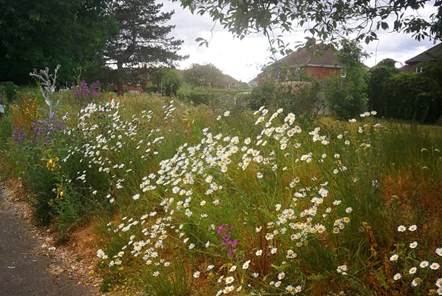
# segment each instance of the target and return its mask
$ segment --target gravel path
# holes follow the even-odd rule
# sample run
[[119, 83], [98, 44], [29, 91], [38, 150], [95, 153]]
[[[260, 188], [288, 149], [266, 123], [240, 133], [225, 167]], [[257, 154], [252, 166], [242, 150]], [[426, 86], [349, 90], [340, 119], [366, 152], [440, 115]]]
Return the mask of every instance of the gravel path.
[[69, 296], [85, 296], [98, 294], [91, 288], [87, 288], [78, 283], [73, 274], [69, 272], [64, 263], [59, 261], [53, 256], [41, 252], [41, 243], [29, 226], [18, 217], [18, 213], [6, 198], [0, 189], [0, 296], [54, 296], [58, 295]]

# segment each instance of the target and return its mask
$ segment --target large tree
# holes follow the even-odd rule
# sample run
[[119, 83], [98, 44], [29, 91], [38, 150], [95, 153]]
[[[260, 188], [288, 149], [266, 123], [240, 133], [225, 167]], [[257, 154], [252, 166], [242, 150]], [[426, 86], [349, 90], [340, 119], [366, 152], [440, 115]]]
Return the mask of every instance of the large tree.
[[122, 1], [114, 0], [111, 6], [111, 10], [119, 29], [118, 35], [107, 43], [104, 58], [108, 64], [113, 64], [117, 67], [116, 74], [117, 90], [121, 94], [125, 77], [126, 69], [155, 66], [172, 66], [175, 61], [185, 58], [177, 53], [183, 41], [168, 36], [171, 31], [174, 27], [165, 23], [170, 20], [174, 12], [161, 12], [162, 4], [155, 3], [155, 0], [130, 0]]
[[29, 73], [35, 68], [41, 69], [47, 67], [54, 69], [58, 63], [62, 65], [60, 78], [69, 79], [75, 68], [86, 68], [94, 65], [100, 58], [100, 52], [106, 41], [112, 33], [112, 27], [107, 10], [107, 0], [60, 0], [56, 1], [50, 0], [0, 0], [0, 81], [10, 80], [20, 84], [30, 80]]
[[190, 85], [200, 87], [222, 87], [222, 80], [224, 76], [221, 70], [216, 67], [215, 65], [211, 64], [199, 65], [201, 64], [192, 64], [190, 68], [184, 70], [183, 74], [184, 82]]
[[[181, 4], [195, 13], [208, 14], [237, 36], [241, 38], [252, 32], [258, 32], [263, 33], [271, 39], [278, 41], [278, 38], [273, 38], [273, 32], [292, 32], [302, 26], [312, 34], [322, 39], [330, 39], [353, 33], [357, 35], [357, 39], [369, 42], [377, 38], [376, 31], [381, 30], [402, 31], [413, 34], [415, 38], [419, 39], [427, 37], [442, 39], [442, 0], [358, 0], [354, 1], [344, 0], [286, 0], [282, 1], [274, 0], [180, 0]], [[426, 18], [420, 14], [425, 5], [434, 6], [434, 12], [431, 16]]]

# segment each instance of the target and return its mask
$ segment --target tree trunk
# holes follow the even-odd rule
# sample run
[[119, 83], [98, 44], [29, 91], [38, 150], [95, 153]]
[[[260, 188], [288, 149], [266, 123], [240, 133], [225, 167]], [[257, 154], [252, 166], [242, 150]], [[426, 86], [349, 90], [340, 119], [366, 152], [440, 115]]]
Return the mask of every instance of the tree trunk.
[[117, 95], [119, 96], [123, 95], [124, 91], [124, 71], [123, 67], [122, 62], [117, 62], [117, 71], [116, 75], [117, 81], [116, 80], [117, 91]]

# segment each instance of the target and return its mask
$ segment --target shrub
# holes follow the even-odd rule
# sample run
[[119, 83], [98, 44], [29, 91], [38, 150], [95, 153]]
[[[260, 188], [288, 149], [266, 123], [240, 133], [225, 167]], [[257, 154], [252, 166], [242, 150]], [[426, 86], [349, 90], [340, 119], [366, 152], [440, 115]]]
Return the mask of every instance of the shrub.
[[164, 94], [167, 96], [176, 96], [177, 92], [180, 88], [182, 84], [183, 79], [181, 75], [178, 71], [179, 70], [173, 69], [160, 68], [153, 71], [151, 75], [151, 85], [148, 89], [153, 92]]
[[391, 92], [391, 96], [387, 101], [387, 113], [386, 111], [387, 117], [405, 120], [415, 120], [423, 122], [434, 121], [438, 119], [437, 116], [429, 116], [430, 112], [434, 112], [434, 110], [439, 110], [442, 106], [440, 97], [433, 97], [430, 91], [430, 80], [426, 76], [413, 73], [403, 72], [391, 77], [388, 81], [388, 86]]
[[345, 74], [343, 78], [337, 76], [329, 78], [325, 81], [325, 93], [326, 99], [330, 108], [338, 117], [346, 119], [354, 118], [363, 112], [366, 107], [367, 99], [367, 85], [368, 75], [361, 61], [362, 57], [366, 56], [366, 55], [355, 41], [351, 41], [344, 39], [341, 42], [341, 48], [338, 54], [339, 61], [344, 66], [343, 70]]
[[193, 104], [197, 105], [204, 104], [208, 105], [211, 99], [208, 90], [204, 90], [206, 89], [192, 87], [186, 84], [182, 86], [181, 86], [179, 90], [177, 92], [177, 97], [182, 100], [185, 101], [190, 102]]
[[368, 99], [368, 106], [369, 110], [376, 110], [379, 116], [390, 117], [389, 111], [392, 105], [391, 99], [392, 95], [392, 90], [390, 86], [389, 80], [400, 71], [394, 67], [394, 64], [382, 64], [380, 63], [373, 68], [368, 72], [370, 73], [368, 83], [367, 89]]
[[269, 80], [265, 81], [262, 85], [254, 88], [250, 96], [250, 107], [255, 110], [259, 109], [260, 107], [265, 106], [273, 110], [280, 108], [282, 108], [287, 112], [292, 112], [300, 116], [308, 117], [316, 115], [318, 111], [321, 107], [321, 103], [319, 97], [319, 86], [317, 82], [311, 79], [308, 80], [280, 82]]
[[363, 112], [366, 106], [367, 100], [364, 78], [357, 78], [355, 82], [352, 79], [339, 77], [331, 77], [326, 80], [324, 84], [325, 88], [325, 94], [327, 102], [332, 111], [340, 118], [347, 119], [356, 117]]
[[16, 100], [18, 96], [17, 97], [18, 86], [17, 86], [12, 82], [5, 82], [0, 85], [0, 97], [4, 96], [6, 100], [5, 104], [6, 103], [10, 104], [12, 103]]

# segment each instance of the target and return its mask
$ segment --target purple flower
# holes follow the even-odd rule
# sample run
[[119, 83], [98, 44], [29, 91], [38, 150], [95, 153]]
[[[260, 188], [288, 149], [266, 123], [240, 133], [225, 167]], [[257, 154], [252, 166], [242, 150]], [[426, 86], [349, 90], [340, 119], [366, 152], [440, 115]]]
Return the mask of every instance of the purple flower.
[[15, 127], [13, 131], [13, 132], [12, 136], [14, 141], [19, 144], [23, 143], [24, 140], [26, 136], [24, 131], [21, 130], [16, 127]]
[[228, 253], [233, 259], [235, 256], [236, 249], [234, 247], [238, 245], [238, 240], [233, 240], [232, 241], [230, 231], [234, 228], [230, 225], [227, 225], [223, 224], [217, 228], [217, 234], [222, 236], [221, 244], [228, 250]]
[[83, 80], [80, 84], [80, 85], [73, 88], [72, 93], [75, 99], [79, 102], [85, 102], [87, 103], [95, 99], [99, 99], [102, 95], [100, 91], [100, 85], [99, 81], [97, 81], [93, 82], [89, 87], [85, 80]]

